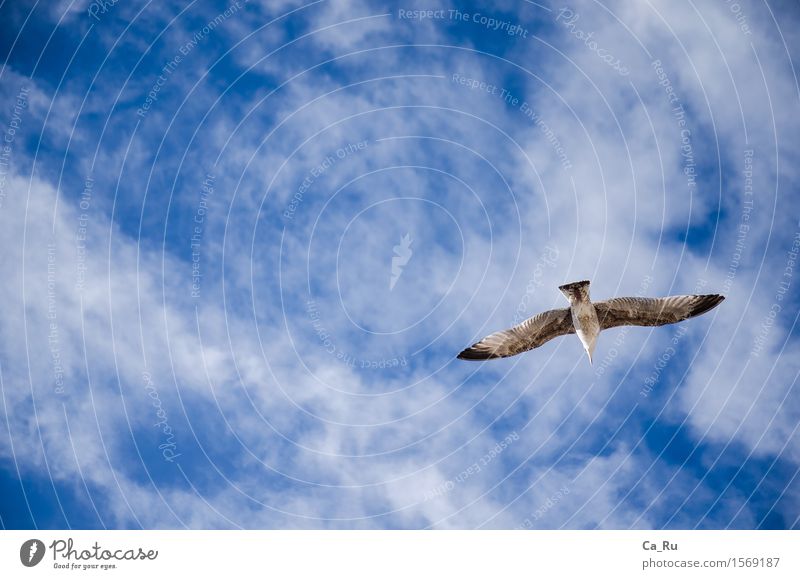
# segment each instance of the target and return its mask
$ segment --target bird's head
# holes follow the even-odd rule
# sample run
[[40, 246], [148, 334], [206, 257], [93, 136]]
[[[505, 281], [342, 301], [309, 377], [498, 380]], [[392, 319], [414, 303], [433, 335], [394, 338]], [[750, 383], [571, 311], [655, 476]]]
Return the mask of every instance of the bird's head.
[[563, 285], [558, 288], [565, 296], [572, 303], [589, 299], [589, 287], [590, 283], [587, 279], [583, 281], [575, 282]]

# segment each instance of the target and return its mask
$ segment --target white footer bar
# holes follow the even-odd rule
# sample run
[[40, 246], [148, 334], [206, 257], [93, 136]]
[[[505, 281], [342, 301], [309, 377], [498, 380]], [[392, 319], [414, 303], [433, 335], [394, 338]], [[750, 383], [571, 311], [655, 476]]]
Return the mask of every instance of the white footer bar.
[[768, 578], [800, 577], [800, 532], [790, 531], [333, 531], [5, 531], [0, 534], [0, 577], [148, 577], [186, 577], [186, 572], [205, 577], [219, 574], [226, 578], [251, 577], [401, 578], [452, 577], [464, 578], [589, 576], [638, 577], [699, 577]]

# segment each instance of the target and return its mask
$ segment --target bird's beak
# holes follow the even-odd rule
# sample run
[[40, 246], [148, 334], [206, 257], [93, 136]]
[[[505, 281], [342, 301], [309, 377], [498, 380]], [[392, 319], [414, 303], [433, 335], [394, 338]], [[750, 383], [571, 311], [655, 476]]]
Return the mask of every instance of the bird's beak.
[[587, 354], [589, 358], [590, 364], [591, 365], [593, 365], [592, 359], [592, 355], [591, 352], [587, 351]]

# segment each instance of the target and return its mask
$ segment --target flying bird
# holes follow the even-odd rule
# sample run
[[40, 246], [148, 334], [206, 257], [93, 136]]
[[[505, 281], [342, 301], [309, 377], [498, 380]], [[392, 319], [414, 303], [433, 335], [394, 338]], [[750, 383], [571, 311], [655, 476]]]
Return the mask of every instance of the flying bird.
[[658, 298], [622, 297], [592, 303], [589, 293], [589, 281], [585, 280], [564, 285], [558, 288], [570, 302], [570, 308], [550, 310], [536, 315], [509, 329], [491, 334], [459, 354], [458, 359], [479, 360], [508, 357], [536, 348], [556, 337], [569, 334], [577, 334], [591, 362], [597, 338], [602, 330], [623, 325], [640, 326], [659, 326], [679, 322], [702, 314], [712, 309], [724, 300], [724, 296], [716, 294], [700, 295], [683, 295]]

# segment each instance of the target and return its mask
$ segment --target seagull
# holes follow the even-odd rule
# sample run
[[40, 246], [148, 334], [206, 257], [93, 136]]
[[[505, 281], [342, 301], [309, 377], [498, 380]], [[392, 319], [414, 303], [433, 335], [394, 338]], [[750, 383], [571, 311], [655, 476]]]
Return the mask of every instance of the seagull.
[[570, 302], [570, 308], [550, 310], [536, 315], [509, 329], [491, 334], [472, 346], [462, 351], [457, 357], [466, 360], [481, 360], [508, 357], [536, 348], [556, 337], [575, 333], [582, 343], [591, 364], [597, 338], [602, 330], [624, 325], [637, 326], [659, 326], [679, 322], [706, 313], [724, 300], [724, 296], [716, 294], [698, 295], [682, 295], [657, 298], [633, 297], [621, 297], [598, 302], [591, 302], [589, 292], [590, 281], [586, 280], [563, 285], [558, 288]]

